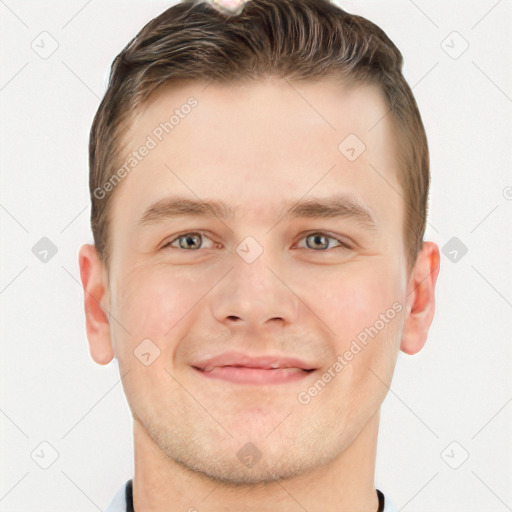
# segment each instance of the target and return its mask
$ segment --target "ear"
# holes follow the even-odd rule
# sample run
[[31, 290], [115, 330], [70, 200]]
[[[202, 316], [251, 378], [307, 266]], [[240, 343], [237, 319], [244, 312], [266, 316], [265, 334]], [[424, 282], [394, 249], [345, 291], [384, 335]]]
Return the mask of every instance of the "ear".
[[101, 365], [105, 365], [112, 361], [114, 355], [110, 335], [109, 313], [110, 303], [108, 281], [105, 275], [103, 264], [94, 245], [84, 244], [79, 251], [79, 258], [80, 276], [84, 291], [84, 306], [86, 322], [86, 330], [90, 353], [94, 361]]
[[424, 242], [416, 260], [408, 283], [406, 305], [407, 305], [406, 316], [401, 341], [400, 350], [407, 354], [415, 354], [421, 350], [426, 342], [428, 331], [433, 319], [435, 308], [435, 287], [440, 267], [440, 256], [438, 246], [433, 242]]

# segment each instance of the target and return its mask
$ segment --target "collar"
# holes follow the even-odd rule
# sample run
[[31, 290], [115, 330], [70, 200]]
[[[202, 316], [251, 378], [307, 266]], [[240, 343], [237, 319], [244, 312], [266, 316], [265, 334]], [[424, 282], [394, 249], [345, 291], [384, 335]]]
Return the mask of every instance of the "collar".
[[[126, 508], [126, 512], [134, 512], [133, 503], [133, 499], [132, 478], [127, 482], [125, 490]], [[377, 488], [377, 492], [379, 503], [377, 512], [384, 512], [384, 507], [385, 499], [383, 493]]]

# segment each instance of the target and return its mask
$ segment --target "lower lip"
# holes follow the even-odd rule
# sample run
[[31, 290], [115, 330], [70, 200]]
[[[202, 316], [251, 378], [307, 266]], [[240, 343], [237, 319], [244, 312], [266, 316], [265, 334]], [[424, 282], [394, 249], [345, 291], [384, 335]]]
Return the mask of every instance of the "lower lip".
[[307, 377], [312, 372], [295, 368], [285, 369], [261, 369], [242, 367], [223, 366], [225, 367], [217, 367], [208, 372], [203, 371], [197, 368], [193, 368], [206, 378], [219, 379], [234, 383], [242, 384], [263, 385], [285, 383], [301, 380]]

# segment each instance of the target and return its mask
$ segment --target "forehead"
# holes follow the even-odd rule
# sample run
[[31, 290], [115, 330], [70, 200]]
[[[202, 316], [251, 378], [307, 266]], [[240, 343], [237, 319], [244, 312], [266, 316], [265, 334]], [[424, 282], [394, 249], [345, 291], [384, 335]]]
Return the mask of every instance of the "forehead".
[[268, 78], [263, 80], [222, 85], [217, 83], [183, 82], [162, 87], [150, 96], [132, 123], [124, 149], [123, 162], [145, 146], [150, 147], [125, 178], [115, 197], [113, 211], [114, 223], [122, 218], [133, 226], [150, 204], [169, 196], [187, 195], [192, 199], [220, 199], [232, 207], [238, 217], [251, 216], [263, 222], [269, 220], [283, 202], [289, 203], [309, 194], [320, 197], [336, 190], [368, 204], [370, 209], [379, 210], [379, 204], [388, 206], [384, 215], [400, 214], [395, 148], [396, 144], [387, 105], [380, 90], [372, 85], [347, 86], [332, 78], [314, 82], [294, 82], [279, 78]]

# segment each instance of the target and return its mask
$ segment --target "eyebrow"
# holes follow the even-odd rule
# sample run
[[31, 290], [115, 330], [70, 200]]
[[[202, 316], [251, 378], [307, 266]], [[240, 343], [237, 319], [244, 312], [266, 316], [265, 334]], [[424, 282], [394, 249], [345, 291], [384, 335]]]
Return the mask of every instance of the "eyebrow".
[[[273, 212], [278, 219], [305, 218], [347, 218], [355, 221], [368, 229], [376, 229], [375, 217], [369, 208], [352, 198], [344, 195], [336, 195], [323, 198], [318, 197], [303, 199], [287, 204], [282, 208]], [[224, 202], [213, 200], [197, 200], [184, 197], [169, 197], [158, 201], [147, 208], [139, 220], [139, 225], [146, 226], [179, 217], [191, 216], [216, 217], [222, 220], [232, 219], [234, 215], [234, 210]]]

